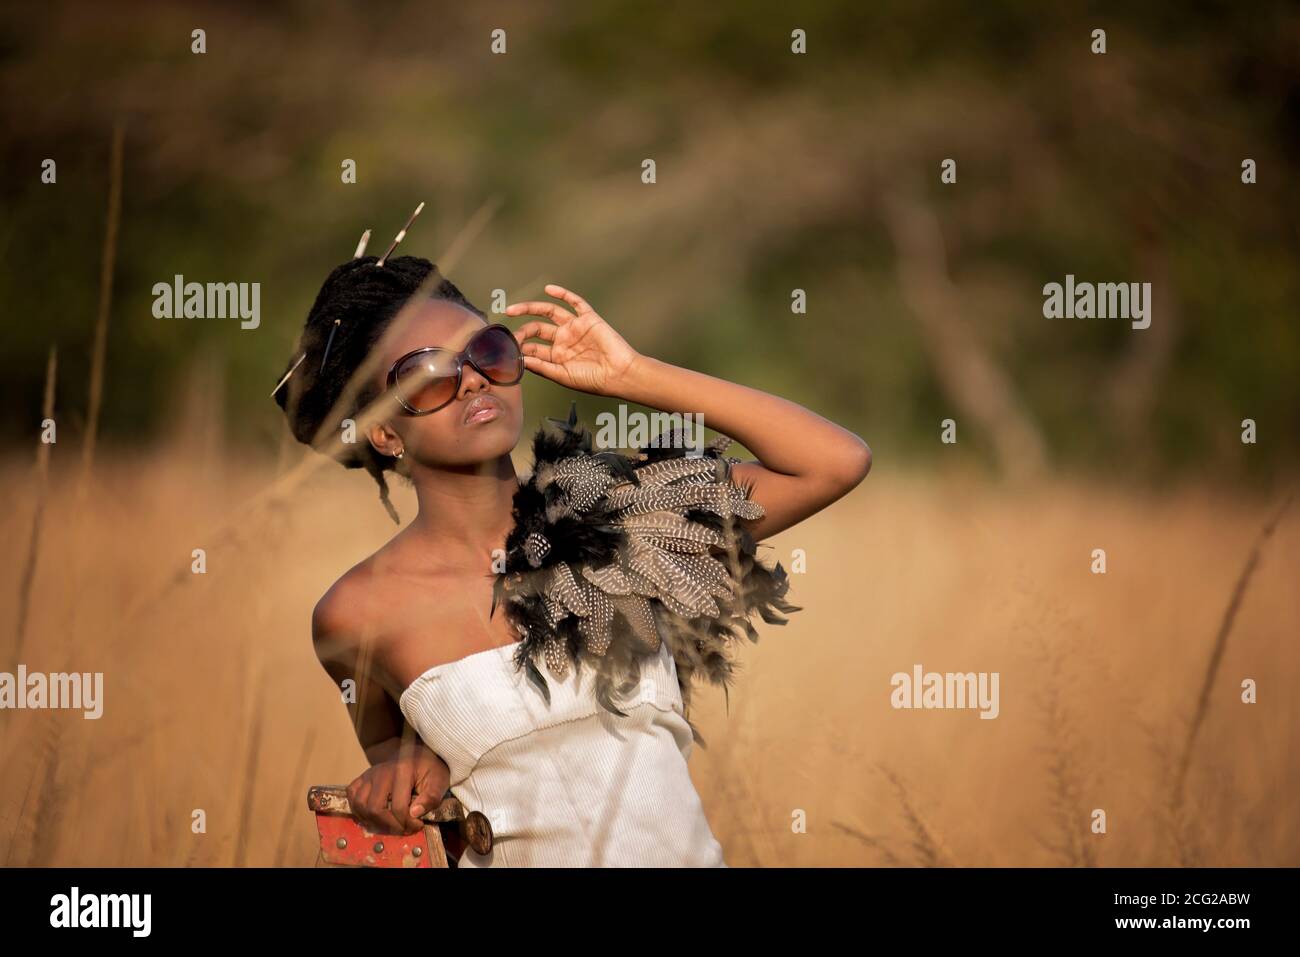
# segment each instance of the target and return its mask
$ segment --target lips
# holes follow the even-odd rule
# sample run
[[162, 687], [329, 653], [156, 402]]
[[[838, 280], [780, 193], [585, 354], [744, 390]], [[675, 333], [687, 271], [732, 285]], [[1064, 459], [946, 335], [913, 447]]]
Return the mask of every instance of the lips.
[[480, 422], [490, 421], [498, 417], [504, 410], [500, 401], [489, 395], [479, 395], [468, 402], [463, 419], [463, 424], [474, 424]]

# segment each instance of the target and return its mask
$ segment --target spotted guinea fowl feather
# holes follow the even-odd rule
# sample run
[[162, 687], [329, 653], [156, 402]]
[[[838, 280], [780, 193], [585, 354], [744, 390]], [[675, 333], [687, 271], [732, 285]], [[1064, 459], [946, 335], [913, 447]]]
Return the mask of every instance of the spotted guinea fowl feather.
[[740, 460], [723, 456], [732, 440], [720, 435], [696, 454], [688, 454], [683, 432], [668, 429], [632, 455], [593, 450], [590, 432], [578, 423], [575, 402], [567, 420], [550, 419], [559, 429], [539, 429], [533, 440], [534, 469], [516, 492], [504, 570], [494, 585], [493, 612], [501, 604], [521, 637], [515, 661], [549, 701], [549, 685], [536, 660], [558, 681], [590, 664], [596, 671], [596, 697], [604, 708], [621, 715], [622, 698], [638, 687], [641, 659], [657, 653], [665, 640], [673, 656], [685, 710], [689, 710], [691, 685], [698, 675], [726, 689], [733, 678], [737, 639], [758, 640], [753, 615], [770, 624], [785, 624], [783, 615], [800, 609], [785, 600], [790, 581], [779, 562], [769, 567], [756, 556], [757, 545], [742, 522], [765, 514], [748, 489], [731, 481], [731, 466]]

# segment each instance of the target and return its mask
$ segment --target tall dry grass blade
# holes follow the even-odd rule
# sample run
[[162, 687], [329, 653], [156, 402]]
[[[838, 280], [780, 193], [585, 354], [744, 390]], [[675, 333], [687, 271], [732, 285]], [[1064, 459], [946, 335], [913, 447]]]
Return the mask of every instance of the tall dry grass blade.
[[56, 792], [58, 780], [63, 729], [63, 724], [55, 719], [44, 722], [39, 734], [26, 739], [29, 743], [40, 741], [36, 751], [36, 763], [10, 833], [4, 865], [9, 866], [14, 862], [24, 824], [29, 820], [28, 809], [36, 801], [36, 817], [32, 829], [34, 842], [23, 865], [35, 866], [40, 848], [36, 842], [43, 832], [42, 828], [52, 828], [54, 823], [50, 817], [51, 810], [62, 811]]
[[847, 824], [833, 819], [831, 825], [880, 853], [883, 857], [887, 866], [896, 867], [906, 866], [905, 862], [895, 853], [888, 846], [884, 839], [867, 834]]
[[66, 828], [60, 827], [60, 820], [65, 811], [64, 788], [61, 784], [60, 770], [65, 763], [63, 759], [63, 723], [56, 720], [51, 722], [44, 750], [44, 771], [41, 783], [35, 794], [36, 800], [33, 840], [27, 855], [27, 867], [55, 865], [61, 838]]
[[912, 800], [905, 784], [897, 773], [884, 764], [877, 764], [878, 771], [885, 776], [894, 789], [904, 819], [912, 833], [912, 848], [921, 866], [932, 867], [950, 867], [954, 866], [952, 857], [936, 830], [928, 823]]
[[19, 836], [19, 830], [26, 816], [32, 793], [41, 774], [42, 766], [40, 761], [29, 779], [23, 798], [13, 819], [13, 823], [6, 842], [3, 846], [5, 852], [4, 867], [10, 866], [13, 862]]
[[226, 371], [220, 354], [215, 351], [201, 351], [192, 356], [187, 365], [181, 395], [174, 400], [173, 417], [176, 449], [183, 460], [191, 464], [195, 473], [214, 485], [222, 485], [222, 474], [228, 463], [224, 454]]
[[234, 853], [234, 867], [242, 867], [246, 864], [250, 830], [255, 817], [255, 799], [257, 776], [259, 768], [264, 724], [267, 677], [267, 672], [263, 670], [255, 702], [245, 766], [240, 814]]
[[311, 755], [315, 743], [316, 729], [310, 728], [304, 742], [292, 778], [284, 817], [281, 827], [281, 838], [275, 858], [275, 866], [284, 868], [290, 849], [292, 835], [296, 832], [295, 823], [303, 813], [304, 803], [302, 796], [306, 793], [305, 781]]
[[[735, 732], [726, 742], [726, 760], [736, 769], [746, 806], [753, 808], [761, 808], [761, 790], [752, 778], [752, 770], [759, 762], [742, 760], [740, 751], [751, 708], [755, 695], [750, 693], [742, 696], [734, 718]], [[766, 826], [755, 827], [759, 839], [756, 845], [761, 844], [761, 854], [755, 863], [759, 866], [773, 866], [778, 864], [781, 858], [772, 834]]]
[[184, 862], [183, 866], [187, 868], [193, 868], [199, 866], [211, 866], [203, 864], [204, 855], [207, 851], [207, 847], [204, 843], [197, 841], [192, 841]]
[[1037, 701], [1043, 715], [1042, 725], [1047, 737], [1048, 773], [1051, 783], [1050, 813], [1059, 836], [1056, 840], [1043, 835], [1036, 835], [1037, 842], [1060, 859], [1066, 867], [1093, 867], [1097, 864], [1095, 851], [1081, 822], [1086, 819], [1087, 809], [1081, 797], [1086, 787], [1079, 767], [1087, 765], [1078, 755], [1078, 741], [1062, 699], [1062, 671], [1066, 666], [1054, 644], [1050, 644], [1040, 638], [1037, 645], [1038, 659], [1045, 665], [1046, 675]]
[[[1193, 800], [1178, 800], [1171, 789], [1161, 789], [1158, 793], [1153, 818], [1156, 828], [1155, 835], [1164, 845], [1168, 856], [1154, 862], [1160, 865], [1175, 864], [1181, 867], [1196, 867], [1205, 864], [1206, 848], [1202, 835], [1208, 835], [1217, 842], [1222, 836], [1215, 833], [1216, 827], [1207, 828], [1203, 819], [1205, 812], [1202, 795], [1196, 794]], [[1164, 782], [1174, 779], [1179, 759], [1179, 746], [1171, 740], [1177, 735], [1163, 729], [1146, 729], [1152, 756], [1151, 767], [1158, 780]]]
[[437, 262], [440, 272], [447, 273], [454, 269], [461, 257], [496, 214], [504, 202], [503, 194], [498, 193], [485, 201], [462, 228]]
[[110, 312], [120, 216], [124, 141], [124, 128], [120, 121], [114, 126], [110, 160], [110, 186], [106, 230], [102, 249], [98, 308], [93, 345], [86, 430], [83, 441], [81, 471], [78, 488], [78, 501], [83, 500], [87, 492], [95, 453], [98, 425], [102, 402], [108, 324]]
[[1196, 707], [1189, 726], [1185, 743], [1178, 764], [1173, 791], [1174, 806], [1181, 805], [1196, 738], [1209, 708], [1213, 685], [1226, 649], [1227, 642], [1248, 585], [1259, 563], [1262, 547], [1272, 535], [1294, 498], [1294, 489], [1286, 497], [1279, 508], [1258, 534], [1234, 588], [1220, 625], [1207, 665]]
[[[743, 747], [745, 724], [744, 718], [753, 695], [744, 695], [735, 715], [729, 721], [731, 732], [722, 742], [720, 747], [709, 749], [716, 762], [718, 785], [723, 794], [723, 804], [728, 807], [757, 809], [762, 807], [761, 796], [750, 777], [749, 770], [752, 763], [744, 759]], [[749, 866], [774, 866], [781, 861], [771, 834], [765, 826], [740, 827], [738, 825], [727, 833], [726, 837], [743, 839], [747, 848]], [[747, 860], [742, 854], [741, 861]]]
[[[110, 156], [108, 209], [104, 240], [101, 253], [99, 296], [88, 388], [88, 405], [82, 447], [82, 461], [72, 501], [70, 527], [77, 528], [80, 523], [80, 516], [90, 492], [102, 403], [105, 361], [120, 217], [124, 144], [124, 127], [119, 120], [114, 125]], [[82, 596], [87, 549], [77, 549], [72, 559], [70, 573], [72, 595]], [[79, 615], [84, 601], [76, 600], [67, 603], [65, 611], [67, 618], [64, 635], [75, 636], [81, 633]]]
[[[50, 444], [42, 441], [38, 443], [35, 480], [36, 501], [30, 538], [20, 586], [14, 657], [15, 664], [20, 661], [24, 642], [30, 606], [30, 600], [39, 558], [41, 536], [48, 493], [48, 480], [50, 453]], [[52, 420], [57, 369], [57, 347], [52, 344], [48, 357], [42, 411], [43, 420]]]

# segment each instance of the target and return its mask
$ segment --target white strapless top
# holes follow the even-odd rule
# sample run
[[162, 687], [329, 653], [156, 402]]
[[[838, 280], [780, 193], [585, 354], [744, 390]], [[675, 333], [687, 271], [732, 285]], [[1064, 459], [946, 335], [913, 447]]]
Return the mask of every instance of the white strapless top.
[[683, 709], [674, 659], [665, 643], [657, 655], [642, 659], [640, 692], [619, 707], [628, 714], [621, 718], [603, 708], [594, 698], [594, 667], [584, 663], [580, 682], [571, 667], [563, 682], [542, 668], [551, 690], [551, 705], [512, 661], [517, 645], [502, 646], [427, 670], [402, 693], [398, 702], [407, 721], [450, 768], [450, 787], [467, 809], [487, 815], [494, 835], [493, 849], [485, 856], [466, 848], [459, 867], [671, 867], [726, 866], [689, 775], [687, 761], [694, 743]]

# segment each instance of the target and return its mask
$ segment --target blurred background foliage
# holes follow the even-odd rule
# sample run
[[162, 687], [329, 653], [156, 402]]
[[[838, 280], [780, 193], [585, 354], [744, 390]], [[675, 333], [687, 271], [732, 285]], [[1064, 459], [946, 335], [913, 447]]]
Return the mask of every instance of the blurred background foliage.
[[[228, 447], [273, 453], [287, 430], [269, 397], [321, 282], [369, 226], [382, 250], [419, 200], [429, 203], [402, 251], [435, 259], [481, 309], [499, 287], [512, 299], [540, 297], [545, 280], [578, 289], [642, 352], [787, 396], [865, 436], [882, 464], [936, 465], [944, 455], [998, 474], [1013, 471], [1022, 444], [998, 442], [1009, 421], [1053, 470], [1145, 483], [1192, 476], [1270, 486], [1295, 471], [1300, 420], [1300, 283], [1294, 174], [1300, 154], [1300, 19], [1294, 6], [1265, 4], [817, 3], [738, 4], [143, 3], [7, 5], [0, 17], [0, 87], [3, 93], [0, 299], [4, 304], [2, 443], [27, 455], [35, 444], [47, 350], [58, 344], [60, 439], [84, 421], [114, 123], [125, 125], [125, 165], [101, 434], [119, 447], [154, 441], [175, 424], [170, 414], [196, 382], [219, 397]], [[1120, 320], [1044, 320], [1041, 287], [1070, 273], [1082, 281], [1153, 282], [1154, 320], [1142, 333]], [[261, 282], [261, 328], [241, 331], [236, 320], [154, 319], [152, 286], [179, 273], [190, 281]], [[563, 390], [529, 379], [530, 416], [564, 414]], [[944, 417], [960, 423], [956, 448], [938, 443]], [[1258, 421], [1259, 445], [1240, 444], [1240, 421]], [[807, 30], [808, 54], [790, 53], [791, 29]], [[486, 203], [495, 213], [474, 236], [465, 229]], [[507, 55], [489, 53], [494, 28], [507, 30]], [[794, 288], [808, 292], [808, 315], [790, 313]], [[44, 158], [57, 160], [57, 185], [39, 182]], [[939, 183], [944, 158], [957, 160], [957, 184]], [[1107, 53], [1090, 53], [1092, 29], [1107, 30]], [[1258, 163], [1258, 184], [1242, 185], [1241, 161]], [[642, 159], [656, 160], [658, 183], [641, 183]], [[341, 183], [342, 160], [356, 160], [357, 184]], [[207, 53], [191, 53], [193, 29], [206, 30]], [[603, 404], [582, 398], [584, 417]]]

